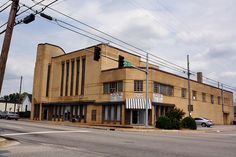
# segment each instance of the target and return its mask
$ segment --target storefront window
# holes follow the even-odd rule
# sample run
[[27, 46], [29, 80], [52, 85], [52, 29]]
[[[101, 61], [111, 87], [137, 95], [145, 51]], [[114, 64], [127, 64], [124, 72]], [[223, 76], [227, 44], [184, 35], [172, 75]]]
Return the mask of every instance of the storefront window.
[[120, 117], [121, 111], [121, 105], [105, 105], [104, 108], [104, 114], [103, 112], [104, 121], [120, 121], [121, 119], [121, 115]]

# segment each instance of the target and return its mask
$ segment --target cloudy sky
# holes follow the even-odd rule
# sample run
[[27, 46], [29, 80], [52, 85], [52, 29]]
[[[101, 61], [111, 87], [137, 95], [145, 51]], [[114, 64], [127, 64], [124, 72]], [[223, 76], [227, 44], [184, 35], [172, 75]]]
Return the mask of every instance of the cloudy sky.
[[[236, 88], [236, 17], [235, 0], [144, 0], [77, 0], [59, 0], [51, 6], [51, 7], [70, 16], [131, 44], [137, 47], [181, 66], [186, 67], [186, 55], [190, 54], [190, 66], [192, 71], [201, 71], [205, 77], [222, 82]], [[15, 27], [8, 59], [6, 73], [3, 87], [1, 95], [19, 91], [20, 76], [24, 76], [23, 83], [23, 90], [31, 93], [32, 89], [34, 68], [36, 53], [36, 48], [39, 43], [50, 43], [58, 45], [68, 52], [72, 51], [99, 43], [99, 42], [90, 39], [60, 27], [55, 22], [47, 20], [37, 16], [35, 21], [29, 24], [20, 24]], [[48, 8], [43, 12], [59, 20], [62, 20], [75, 26], [100, 36], [102, 35], [89, 28], [59, 14]], [[0, 25], [6, 22], [8, 17], [9, 9], [0, 13]], [[21, 3], [30, 6], [36, 4], [31, 0], [20, 0]], [[28, 10], [27, 12], [17, 17], [18, 21], [33, 12]], [[46, 5], [55, 0], [45, 0], [42, 4]], [[34, 9], [39, 10], [44, 6], [38, 4]], [[0, 0], [0, 6], [1, 6], [9, 0]], [[27, 8], [21, 5], [20, 12]], [[3, 33], [0, 37], [0, 43], [3, 42]], [[131, 49], [131, 48], [121, 43], [119, 44], [125, 47]], [[172, 72], [183, 75], [177, 71]], [[164, 70], [166, 67], [159, 66]], [[0, 31], [4, 30], [3, 26]], [[41, 0], [33, 0], [37, 2]], [[110, 44], [115, 45], [111, 41]], [[110, 40], [110, 38], [103, 36]]]

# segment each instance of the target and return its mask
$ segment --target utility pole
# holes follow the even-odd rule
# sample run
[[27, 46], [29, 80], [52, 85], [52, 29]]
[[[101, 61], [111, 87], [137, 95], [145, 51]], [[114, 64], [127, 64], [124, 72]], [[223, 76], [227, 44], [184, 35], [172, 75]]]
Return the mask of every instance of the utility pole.
[[10, 11], [9, 15], [8, 22], [4, 38], [2, 48], [0, 59], [0, 93], [1, 95], [2, 86], [5, 72], [6, 64], [8, 56], [9, 48], [10, 48], [10, 44], [12, 36], [14, 26], [15, 22], [16, 12], [17, 14], [17, 9], [19, 4], [19, 0], [12, 0], [11, 10]]
[[146, 114], [145, 122], [145, 126], [148, 127], [148, 106], [149, 102], [148, 95], [148, 52], [146, 55], [146, 112], [145, 116]]
[[189, 62], [189, 55], [187, 55], [187, 68], [188, 82], [188, 107], [189, 117], [191, 117], [191, 106], [190, 108], [191, 104], [191, 100], [190, 87], [190, 75]]
[[[19, 97], [19, 103], [18, 101], [19, 104], [17, 106], [17, 111], [19, 114], [20, 106], [21, 101], [20, 103], [21, 96], [21, 92], [22, 84], [23, 76], [21, 76], [20, 79], [20, 84]], [[14, 107], [15, 107], [15, 106], [14, 105]], [[15, 110], [14, 111], [15, 113]]]
[[18, 114], [19, 112], [20, 105], [21, 101], [20, 103], [21, 97], [22, 84], [23, 76], [20, 77], [20, 82], [19, 95], [19, 103], [17, 108]]
[[22, 84], [23, 76], [20, 77], [20, 82], [19, 95], [21, 94], [22, 86]]

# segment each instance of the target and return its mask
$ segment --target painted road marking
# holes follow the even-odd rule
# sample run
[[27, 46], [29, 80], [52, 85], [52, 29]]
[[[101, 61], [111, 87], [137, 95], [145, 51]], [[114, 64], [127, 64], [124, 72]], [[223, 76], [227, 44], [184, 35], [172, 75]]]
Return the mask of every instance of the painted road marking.
[[0, 135], [3, 136], [14, 136], [27, 135], [42, 134], [51, 134], [66, 133], [85, 133], [90, 132], [92, 131], [82, 130], [75, 130], [71, 131], [47, 131], [33, 132], [19, 133], [4, 134]]

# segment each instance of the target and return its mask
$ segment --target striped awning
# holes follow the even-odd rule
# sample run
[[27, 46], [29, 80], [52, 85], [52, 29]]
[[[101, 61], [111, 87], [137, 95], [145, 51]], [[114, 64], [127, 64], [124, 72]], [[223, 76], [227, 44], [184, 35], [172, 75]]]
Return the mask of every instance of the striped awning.
[[[140, 98], [126, 98], [126, 109], [146, 109], [146, 99]], [[151, 102], [149, 98], [148, 101], [148, 109], [151, 109]]]

